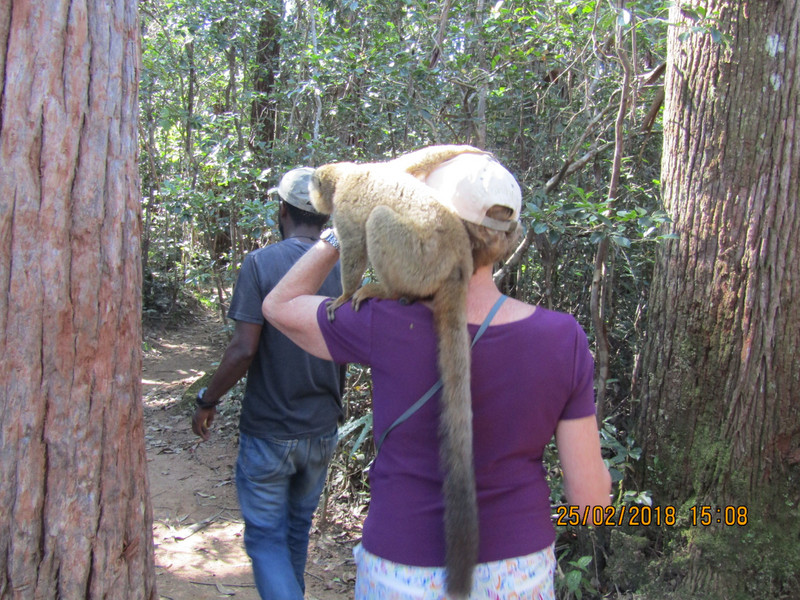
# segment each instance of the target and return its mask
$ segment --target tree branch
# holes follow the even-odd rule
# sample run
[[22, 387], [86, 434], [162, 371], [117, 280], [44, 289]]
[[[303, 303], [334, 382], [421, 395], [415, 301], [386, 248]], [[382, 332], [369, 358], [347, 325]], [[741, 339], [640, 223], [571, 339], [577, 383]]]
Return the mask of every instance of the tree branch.
[[442, 10], [440, 15], [438, 32], [434, 44], [429, 61], [428, 69], [433, 69], [440, 57], [446, 29], [448, 21], [449, 10], [450, 10], [452, 0], [445, 0], [443, 3]]

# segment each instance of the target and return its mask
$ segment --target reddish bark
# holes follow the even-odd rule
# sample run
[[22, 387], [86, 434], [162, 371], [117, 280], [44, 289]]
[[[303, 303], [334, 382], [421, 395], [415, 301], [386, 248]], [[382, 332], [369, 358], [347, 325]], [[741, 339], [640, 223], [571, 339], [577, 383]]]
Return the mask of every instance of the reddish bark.
[[11, 0], [0, 5], [0, 322], [0, 481], [0, 598], [155, 598], [150, 506], [145, 458], [140, 387], [141, 347], [141, 308], [140, 207], [136, 133], [139, 51], [136, 0]]

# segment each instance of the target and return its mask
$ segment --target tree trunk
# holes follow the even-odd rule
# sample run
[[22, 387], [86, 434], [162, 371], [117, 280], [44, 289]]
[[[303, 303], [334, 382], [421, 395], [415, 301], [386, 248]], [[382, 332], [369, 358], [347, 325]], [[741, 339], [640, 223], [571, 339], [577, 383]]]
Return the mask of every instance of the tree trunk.
[[267, 154], [271, 151], [275, 138], [276, 116], [276, 103], [274, 99], [275, 75], [279, 68], [280, 56], [280, 17], [266, 8], [258, 26], [257, 46], [255, 56], [255, 70], [253, 74], [253, 85], [254, 97], [251, 107], [251, 124], [253, 131], [253, 142], [257, 145], [263, 145], [263, 153]]
[[474, 145], [484, 150], [487, 146], [487, 119], [486, 112], [489, 89], [489, 69], [486, 56], [486, 46], [483, 36], [485, 0], [476, 0], [474, 15], [475, 23], [474, 27], [475, 31], [475, 54], [477, 58], [479, 73], [476, 84], [477, 90], [477, 101], [475, 118], [473, 123], [474, 135]]
[[[610, 374], [610, 359], [611, 347], [608, 332], [611, 293], [612, 271], [608, 263], [610, 240], [607, 234], [599, 243], [595, 255], [595, 266], [591, 286], [590, 313], [591, 311], [595, 341], [595, 384], [598, 426], [602, 428], [607, 408], [607, 387]], [[618, 26], [616, 55], [623, 71], [619, 105], [615, 127], [615, 139], [610, 181], [607, 198], [608, 202], [607, 216], [614, 211], [619, 192], [623, 161], [625, 154], [625, 119], [631, 100], [631, 84], [633, 68], [624, 45], [622, 28]], [[624, 8], [624, 0], [619, 0], [619, 10]]]
[[151, 509], [146, 468], [140, 386], [141, 346], [140, 206], [136, 132], [139, 46], [136, 0], [5, 0], [0, 7], [0, 335], [0, 599], [155, 598]]
[[[800, 563], [796, 547], [800, 534], [800, 377], [800, 169], [800, 47], [800, 0], [777, 2], [718, 0], [697, 0], [683, 5], [720, 15], [716, 27], [731, 40], [729, 45], [715, 42], [716, 32], [680, 37], [687, 27], [670, 28], [664, 123], [663, 189], [665, 203], [679, 238], [665, 245], [658, 256], [651, 294], [648, 331], [642, 359], [640, 438], [649, 464], [643, 484], [658, 491], [657, 504], [675, 506], [690, 520], [708, 505], [712, 526], [693, 526], [687, 551], [690, 565], [684, 584], [686, 597], [775, 597], [797, 585]], [[747, 527], [725, 525], [725, 505], [740, 507], [747, 513]], [[672, 22], [682, 24], [687, 13], [673, 7]]]

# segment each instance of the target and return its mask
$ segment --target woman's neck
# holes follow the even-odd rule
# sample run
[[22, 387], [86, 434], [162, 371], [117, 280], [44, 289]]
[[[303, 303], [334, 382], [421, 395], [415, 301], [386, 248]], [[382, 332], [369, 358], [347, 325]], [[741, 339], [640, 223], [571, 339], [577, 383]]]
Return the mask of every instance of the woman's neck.
[[[476, 270], [469, 282], [467, 297], [467, 320], [471, 323], [481, 323], [496, 302], [502, 294], [494, 283], [492, 265], [487, 265]], [[535, 312], [536, 306], [515, 300], [509, 299], [502, 306], [493, 320], [492, 324], [499, 324], [511, 322], [527, 318]]]
[[467, 303], [467, 317], [469, 322], [482, 321], [486, 313], [494, 304], [501, 295], [492, 278], [492, 266], [488, 265], [483, 267], [479, 267], [473, 274], [468, 284]]

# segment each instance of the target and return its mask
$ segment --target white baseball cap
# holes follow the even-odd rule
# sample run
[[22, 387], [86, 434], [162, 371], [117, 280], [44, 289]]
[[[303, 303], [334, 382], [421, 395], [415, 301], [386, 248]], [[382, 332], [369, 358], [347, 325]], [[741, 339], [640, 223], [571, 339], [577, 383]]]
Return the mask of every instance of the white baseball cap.
[[[511, 230], [520, 216], [522, 195], [519, 185], [514, 177], [505, 167], [489, 154], [463, 153], [443, 163], [427, 176], [425, 183], [438, 191], [443, 200], [451, 204], [462, 219], [476, 224], [503, 231]], [[497, 205], [507, 207], [512, 211], [511, 220], [505, 221], [487, 217], [487, 210]]]
[[302, 210], [313, 213], [317, 213], [310, 200], [309, 186], [314, 169], [310, 167], [301, 167], [289, 171], [283, 175], [277, 187], [270, 188], [267, 192], [270, 195], [277, 192], [280, 198], [286, 202]]

